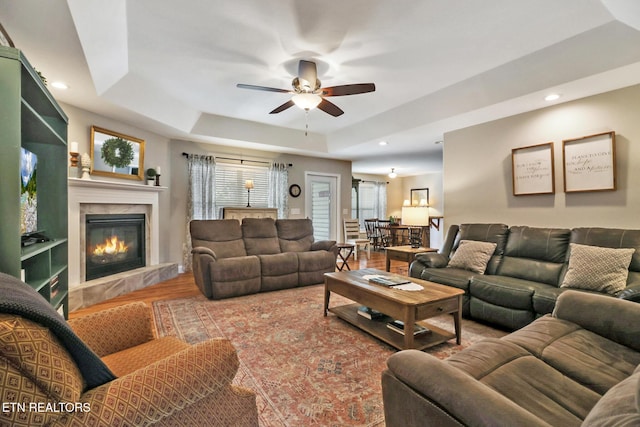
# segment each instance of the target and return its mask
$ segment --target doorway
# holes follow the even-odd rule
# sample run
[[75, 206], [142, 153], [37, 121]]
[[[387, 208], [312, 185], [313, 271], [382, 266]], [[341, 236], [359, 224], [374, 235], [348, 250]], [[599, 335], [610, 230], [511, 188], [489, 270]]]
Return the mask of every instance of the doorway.
[[338, 235], [339, 201], [340, 176], [336, 175], [311, 172], [305, 172], [305, 186], [308, 190], [305, 202], [305, 215], [312, 220], [314, 231], [314, 238], [316, 241], [323, 240], [333, 240], [340, 241]]

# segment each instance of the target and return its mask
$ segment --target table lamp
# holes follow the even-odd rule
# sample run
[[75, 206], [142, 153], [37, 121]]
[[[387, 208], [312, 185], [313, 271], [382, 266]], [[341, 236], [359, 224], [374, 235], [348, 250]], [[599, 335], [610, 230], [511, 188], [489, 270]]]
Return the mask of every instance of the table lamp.
[[411, 247], [416, 248], [420, 247], [422, 244], [422, 235], [424, 232], [425, 227], [429, 228], [429, 208], [427, 204], [419, 206], [402, 206], [402, 224], [411, 227], [421, 228], [421, 233], [416, 236], [412, 233], [410, 239]]

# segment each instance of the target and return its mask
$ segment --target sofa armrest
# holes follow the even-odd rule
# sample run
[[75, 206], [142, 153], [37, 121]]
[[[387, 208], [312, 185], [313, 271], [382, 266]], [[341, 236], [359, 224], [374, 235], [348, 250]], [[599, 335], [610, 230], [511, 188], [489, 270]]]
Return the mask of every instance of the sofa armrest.
[[203, 247], [196, 247], [192, 249], [192, 253], [193, 255], [202, 256], [207, 256], [213, 258], [213, 260], [217, 260], [217, 257], [214, 251], [209, 248]]
[[74, 331], [100, 358], [147, 342], [155, 338], [155, 329], [150, 308], [145, 302], [136, 302], [103, 310], [67, 321]]
[[109, 426], [118, 425], [151, 425], [199, 401], [209, 395], [220, 392], [230, 386], [238, 369], [239, 363], [235, 349], [227, 339], [213, 339], [198, 344], [145, 367], [88, 391], [81, 396], [79, 403], [91, 411], [75, 412], [62, 417], [52, 424], [56, 426], [83, 425]]
[[621, 299], [635, 302], [640, 304], [640, 284], [632, 285], [628, 286], [616, 296]]
[[337, 248], [336, 241], [332, 240], [324, 240], [322, 241], [316, 241], [312, 243], [311, 248], [312, 251], [321, 250], [325, 250], [331, 252], [335, 252], [337, 257]]
[[602, 295], [572, 290], [566, 290], [558, 298], [552, 315], [576, 324], [592, 332], [640, 352], [640, 306], [636, 303], [606, 295]]
[[193, 256], [192, 268], [195, 282], [203, 294], [208, 298], [212, 298], [213, 294], [211, 286], [211, 277], [209, 265], [217, 260], [217, 257], [214, 251], [205, 247], [194, 247], [191, 252]]
[[441, 253], [430, 252], [428, 253], [420, 253], [415, 255], [415, 261], [421, 264], [426, 268], [441, 268], [446, 267], [449, 261], [449, 258]]
[[[426, 353], [415, 350], [404, 350], [393, 355], [387, 360], [388, 371], [400, 381], [412, 389], [424, 399], [425, 405], [432, 407], [425, 412], [442, 411], [458, 420], [461, 425], [470, 426], [483, 426], [506, 425], [549, 426], [545, 422], [516, 404], [509, 399], [469, 375]], [[387, 402], [393, 399], [385, 391], [383, 382], [383, 392], [385, 415], [389, 412], [392, 418], [394, 411], [406, 411], [406, 408], [387, 408]], [[388, 418], [388, 426], [401, 425]], [[422, 420], [422, 423], [414, 425], [429, 425], [429, 420]], [[394, 396], [393, 400], [401, 403], [402, 397]]]

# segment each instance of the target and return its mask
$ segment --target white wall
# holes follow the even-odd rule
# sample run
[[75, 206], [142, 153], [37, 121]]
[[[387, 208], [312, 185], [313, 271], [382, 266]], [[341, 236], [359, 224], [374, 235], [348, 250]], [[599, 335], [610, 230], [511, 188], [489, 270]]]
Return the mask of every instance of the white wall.
[[[447, 133], [444, 139], [444, 216], [447, 225], [469, 222], [501, 222], [511, 225], [549, 226], [556, 227], [593, 226], [629, 228], [640, 228], [640, 192], [638, 185], [640, 178], [640, 85], [630, 87]], [[617, 190], [603, 192], [563, 193], [562, 141], [608, 131], [616, 131], [617, 175]], [[512, 196], [511, 149], [539, 144], [554, 142], [555, 195]]]

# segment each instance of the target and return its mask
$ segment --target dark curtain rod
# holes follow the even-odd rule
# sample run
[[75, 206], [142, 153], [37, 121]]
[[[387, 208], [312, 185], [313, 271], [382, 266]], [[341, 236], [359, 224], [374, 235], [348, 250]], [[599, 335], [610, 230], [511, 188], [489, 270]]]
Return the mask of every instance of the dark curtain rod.
[[366, 183], [377, 183], [375, 184], [383, 183], [388, 184], [391, 182], [387, 181], [379, 181], [363, 180], [359, 180], [359, 182]]
[[[259, 163], [262, 164], [270, 164], [273, 162], [264, 161], [248, 160], [233, 158], [224, 157], [212, 156], [216, 159], [229, 160], [234, 161], [238, 161], [242, 164], [245, 162]], [[190, 154], [183, 151], [182, 155], [188, 158], [189, 158]], [[292, 163], [290, 163], [286, 165], [289, 167], [293, 167]]]

